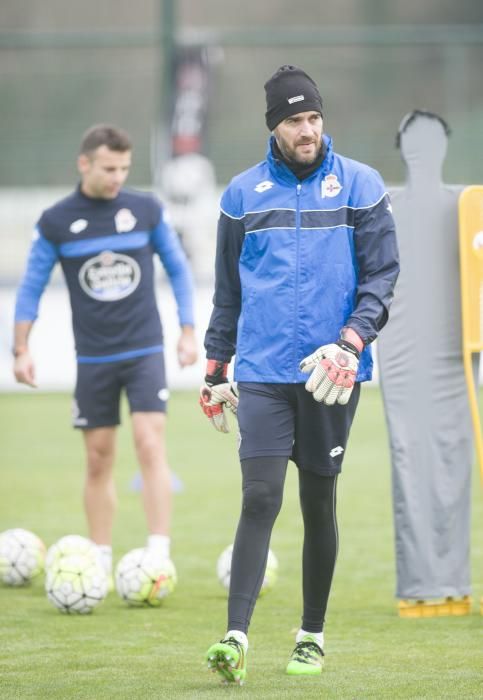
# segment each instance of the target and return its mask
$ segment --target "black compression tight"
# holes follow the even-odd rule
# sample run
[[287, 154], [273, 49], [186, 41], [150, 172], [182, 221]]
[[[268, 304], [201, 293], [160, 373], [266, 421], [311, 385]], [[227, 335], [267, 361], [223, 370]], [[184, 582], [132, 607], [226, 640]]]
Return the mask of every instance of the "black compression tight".
[[[259, 457], [242, 460], [243, 498], [241, 514], [235, 538], [228, 609], [228, 629], [235, 629], [247, 632], [254, 607], [263, 580], [272, 529], [282, 504], [283, 490], [288, 459], [284, 457]], [[324, 477], [300, 470], [299, 475], [301, 505], [304, 523], [303, 583], [304, 609], [302, 626], [306, 631], [317, 632], [322, 630], [337, 552], [337, 527], [335, 515], [335, 491], [336, 477]]]
[[322, 631], [338, 549], [338, 534], [336, 514], [336, 492], [337, 476], [321, 476], [311, 472], [299, 470], [299, 493], [304, 525], [303, 566], [303, 605], [302, 630], [315, 633]]
[[240, 518], [235, 539], [232, 562], [228, 608], [228, 630], [236, 629], [247, 632], [254, 606], [263, 581], [272, 529], [282, 504], [283, 490], [288, 459], [284, 457], [263, 457], [241, 460], [243, 498]]

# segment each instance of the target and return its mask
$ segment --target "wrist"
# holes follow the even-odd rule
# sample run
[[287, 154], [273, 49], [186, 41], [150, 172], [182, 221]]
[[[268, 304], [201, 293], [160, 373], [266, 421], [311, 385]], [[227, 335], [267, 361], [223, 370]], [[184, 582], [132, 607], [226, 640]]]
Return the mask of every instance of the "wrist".
[[335, 344], [343, 350], [352, 354], [359, 360], [360, 356], [360, 352], [358, 350], [355, 345], [354, 345], [348, 341], [343, 339], [338, 339]]
[[364, 349], [365, 343], [359, 335], [355, 330], [349, 327], [342, 327], [340, 334], [340, 338], [342, 341], [346, 341], [356, 348], [359, 353]]
[[209, 386], [213, 386], [227, 382], [228, 367], [228, 363], [222, 361], [216, 360], [208, 359], [206, 368], [205, 383]]
[[26, 345], [17, 345], [12, 348], [12, 354], [14, 358], [17, 358], [24, 354], [28, 352], [28, 346]]

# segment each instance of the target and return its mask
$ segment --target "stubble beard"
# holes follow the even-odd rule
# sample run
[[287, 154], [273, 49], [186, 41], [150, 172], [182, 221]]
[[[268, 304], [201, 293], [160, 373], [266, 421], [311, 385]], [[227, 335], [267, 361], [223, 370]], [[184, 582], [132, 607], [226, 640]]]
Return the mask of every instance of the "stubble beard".
[[[280, 150], [285, 159], [293, 164], [304, 165], [310, 165], [315, 162], [319, 154], [321, 146], [321, 141], [318, 145], [313, 141], [299, 143], [293, 148], [287, 148], [286, 144], [281, 140], [278, 144]], [[314, 143], [315, 151], [313, 156], [307, 155], [299, 155], [297, 151], [297, 146], [306, 144], [304, 143]]]

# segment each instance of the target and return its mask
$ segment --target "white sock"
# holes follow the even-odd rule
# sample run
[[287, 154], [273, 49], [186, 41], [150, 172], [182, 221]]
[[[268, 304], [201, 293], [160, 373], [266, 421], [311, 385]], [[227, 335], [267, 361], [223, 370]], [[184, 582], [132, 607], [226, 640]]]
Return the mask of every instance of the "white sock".
[[170, 537], [166, 535], [156, 534], [150, 534], [147, 539], [147, 548], [163, 559], [168, 559], [170, 556]]
[[231, 637], [238, 641], [244, 648], [246, 652], [248, 648], [248, 640], [247, 635], [243, 632], [239, 630], [229, 630], [225, 635], [224, 639]]
[[98, 553], [99, 551], [100, 562], [103, 569], [108, 576], [112, 574], [112, 561], [113, 557], [112, 552], [112, 547], [109, 545], [97, 545]]
[[324, 641], [324, 637], [323, 632], [316, 633], [312, 632], [307, 632], [301, 628], [298, 632], [296, 636], [296, 643], [303, 641], [303, 638], [307, 635], [311, 636], [316, 642], [322, 651], [323, 649]]

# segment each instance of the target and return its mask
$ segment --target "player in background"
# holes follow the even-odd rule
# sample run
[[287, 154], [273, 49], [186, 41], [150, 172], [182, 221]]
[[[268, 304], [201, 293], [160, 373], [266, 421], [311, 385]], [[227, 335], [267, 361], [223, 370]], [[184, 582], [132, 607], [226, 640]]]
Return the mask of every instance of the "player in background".
[[[324, 651], [323, 627], [337, 553], [336, 486], [360, 392], [360, 383], [371, 379], [372, 363], [370, 345], [385, 324], [399, 268], [394, 225], [389, 200], [380, 175], [370, 167], [334, 153], [331, 138], [323, 134], [322, 101], [316, 84], [302, 69], [283, 65], [265, 84], [267, 105], [266, 123], [271, 133], [266, 160], [235, 177], [222, 196], [218, 231], [214, 306], [205, 339], [208, 364], [199, 404], [217, 430], [228, 431], [225, 408], [238, 409], [239, 447], [242, 475], [242, 509], [234, 543], [226, 634], [220, 642], [211, 646], [206, 655], [209, 666], [228, 682], [242, 682], [246, 674], [249, 624], [264, 575], [273, 524], [280, 510], [288, 459], [297, 464], [304, 535], [302, 559], [303, 589], [302, 621], [286, 671], [292, 675], [315, 675], [321, 673]], [[234, 353], [237, 388], [227, 379], [227, 367]]]
[[39, 301], [57, 261], [61, 265], [69, 293], [77, 360], [77, 377], [73, 405], [73, 426], [82, 430], [86, 457], [84, 500], [90, 538], [98, 545], [106, 572], [112, 573], [112, 531], [116, 500], [113, 472], [121, 391], [125, 389], [130, 407], [134, 443], [143, 481], [142, 497], [149, 532], [147, 545], [162, 558], [170, 557], [170, 527], [172, 504], [170, 473], [166, 456], [165, 433], [167, 396], [162, 328], [155, 296], [153, 255], [158, 255], [168, 275], [177, 304], [180, 326], [177, 355], [181, 367], [193, 364], [198, 356], [194, 332], [192, 279], [185, 255], [160, 203], [150, 194], [123, 188], [131, 166], [132, 144], [127, 133], [112, 125], [94, 125], [83, 136], [77, 163], [81, 180], [74, 192], [42, 213], [36, 227], [24, 276], [17, 293], [14, 336], [14, 373], [17, 381], [35, 387], [35, 368], [28, 344], [30, 332], [38, 313]]

